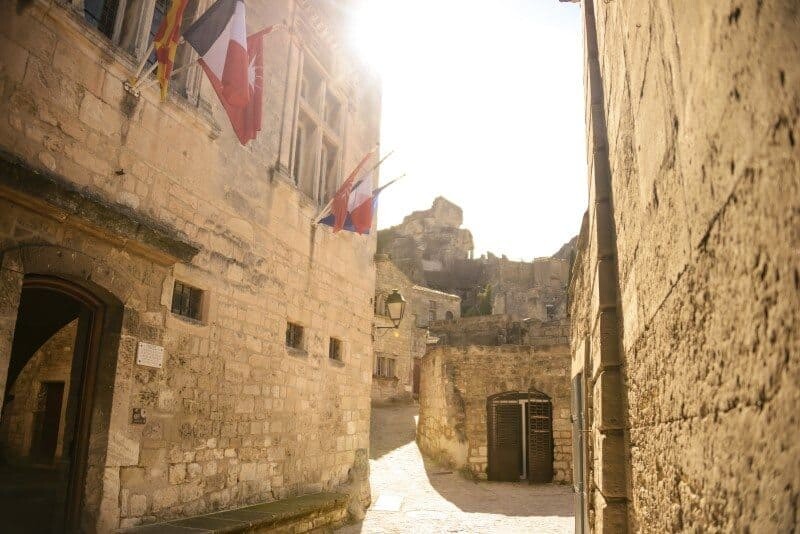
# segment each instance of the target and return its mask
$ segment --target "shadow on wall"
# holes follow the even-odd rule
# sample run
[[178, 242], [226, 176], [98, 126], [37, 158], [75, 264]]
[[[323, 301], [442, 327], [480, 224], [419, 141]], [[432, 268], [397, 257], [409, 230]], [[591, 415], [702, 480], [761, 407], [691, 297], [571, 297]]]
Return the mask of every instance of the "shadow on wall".
[[[375, 460], [407, 444], [415, 441], [416, 435], [417, 416], [410, 413], [406, 404], [399, 404], [394, 406], [390, 405], [373, 406], [373, 412], [370, 423], [370, 434], [371, 438], [370, 449], [370, 459]], [[380, 417], [375, 416], [375, 410], [381, 410], [384, 414]], [[381, 425], [384, 427], [379, 429], [377, 425]]]

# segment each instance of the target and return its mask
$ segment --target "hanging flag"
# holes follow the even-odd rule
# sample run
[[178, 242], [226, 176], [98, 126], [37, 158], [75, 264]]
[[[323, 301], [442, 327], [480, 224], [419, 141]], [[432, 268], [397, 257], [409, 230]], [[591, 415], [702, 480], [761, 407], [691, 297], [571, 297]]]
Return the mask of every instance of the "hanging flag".
[[228, 114], [233, 128], [240, 142], [244, 145], [250, 140], [255, 139], [261, 128], [263, 97], [263, 36], [273, 31], [278, 26], [271, 26], [252, 35], [247, 38], [247, 48], [249, 57], [248, 74], [248, 83], [249, 99], [247, 104], [241, 107], [231, 106], [225, 106]]
[[[342, 229], [361, 234], [369, 234], [371, 228], [374, 215], [377, 211], [378, 198], [381, 192], [402, 177], [399, 177], [392, 180], [375, 190], [365, 202], [361, 194], [352, 195], [351, 198], [361, 199], [362, 201], [357, 200], [349, 201], [348, 206], [353, 206], [353, 210], [349, 210]], [[323, 212], [318, 222], [327, 226], [335, 227], [335, 217], [329, 205], [327, 210]], [[357, 190], [363, 181], [367, 181], [371, 190], [372, 179], [370, 174], [366, 180], [363, 179], [353, 187], [353, 193]]]
[[362, 168], [370, 158], [375, 150], [375, 148], [365, 155], [356, 167], [336, 192], [330, 204], [332, 212], [335, 218], [333, 227], [335, 233], [343, 229], [349, 210], [348, 210], [350, 194], [355, 180]]
[[154, 39], [154, 45], [157, 61], [157, 77], [161, 91], [161, 100], [166, 101], [168, 93], [169, 81], [173, 69], [175, 57], [180, 37], [180, 27], [188, 0], [172, 0], [170, 7], [163, 19]]
[[249, 81], [250, 59], [247, 48], [245, 7], [244, 0], [217, 0], [196, 22], [183, 32], [183, 37], [198, 53], [200, 63], [227, 112], [231, 116], [231, 109], [243, 108], [249, 104], [251, 94]]

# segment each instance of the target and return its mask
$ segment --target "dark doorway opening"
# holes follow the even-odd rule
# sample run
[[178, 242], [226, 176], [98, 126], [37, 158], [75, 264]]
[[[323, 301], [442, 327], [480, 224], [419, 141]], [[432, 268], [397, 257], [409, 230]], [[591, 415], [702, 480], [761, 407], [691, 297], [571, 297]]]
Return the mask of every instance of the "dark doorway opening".
[[493, 395], [487, 399], [488, 479], [498, 481], [514, 481], [527, 480], [531, 483], [548, 483], [552, 481], [553, 469], [552, 403], [544, 393], [534, 392], [509, 392]]
[[79, 532], [81, 504], [85, 482], [92, 407], [106, 306], [90, 292], [68, 281], [50, 277], [28, 276], [24, 280], [17, 317], [0, 422], [0, 516], [3, 520], [2, 532]]

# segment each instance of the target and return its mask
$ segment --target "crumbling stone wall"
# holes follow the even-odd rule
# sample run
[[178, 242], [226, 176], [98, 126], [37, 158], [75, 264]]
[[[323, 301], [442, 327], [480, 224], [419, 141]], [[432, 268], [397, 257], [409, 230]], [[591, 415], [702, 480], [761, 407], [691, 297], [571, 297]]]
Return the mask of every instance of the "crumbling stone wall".
[[[23, 272], [10, 251], [45, 247], [36, 266], [56, 276], [67, 271], [117, 295], [125, 310], [115, 366], [109, 427], [100, 429], [103, 455], [91, 459], [84, 508], [92, 513], [87, 531], [101, 531], [327, 489], [344, 488], [354, 496], [353, 512], [366, 504], [365, 475], [355, 465], [368, 447], [374, 282], [372, 263], [376, 239], [331, 231], [311, 225], [319, 207], [295, 185], [289, 171], [301, 52], [288, 33], [281, 30], [265, 39], [263, 131], [246, 147], [240, 146], [210, 85], [201, 77], [197, 101], [174, 95], [161, 104], [156, 86], [144, 90], [138, 99], [125, 92], [122, 83], [133, 75], [136, 62], [84, 22], [69, 3], [26, 2], [1, 2], [0, 13], [0, 147], [27, 168], [56, 176], [68, 187], [63, 205], [34, 191], [11, 192], [5, 165], [0, 180], [0, 252], [8, 265], [0, 274], [0, 363], [7, 363]], [[377, 142], [380, 98], [378, 84], [340, 50], [331, 79], [346, 97], [347, 142], [342, 148], [341, 169], [350, 169]], [[190, 321], [169, 312], [175, 279], [204, 290], [208, 309], [201, 321]], [[197, 256], [165, 253], [143, 239], [146, 218], [199, 247]], [[291, 22], [289, 2], [267, 1], [248, 4], [248, 21], [254, 30], [282, 15]], [[329, 50], [338, 30], [309, 3], [297, 3], [296, 20], [315, 20], [315, 27], [324, 29], [319, 45]], [[135, 365], [135, 352], [139, 340], [164, 346], [166, 357], [161, 370]], [[303, 350], [288, 350], [284, 342], [287, 319], [305, 326]], [[342, 339], [346, 347], [343, 363], [328, 359], [328, 340], [332, 336]], [[70, 205], [79, 195], [93, 199], [95, 211], [72, 213]], [[148, 412], [145, 425], [130, 423], [134, 407]], [[121, 217], [94, 216], [105, 210]]]
[[589, 208], [573, 282], [573, 371], [587, 378], [591, 404], [586, 413], [591, 434], [590, 524], [595, 531], [740, 531], [787, 532], [797, 530], [800, 477], [796, 424], [800, 377], [800, 276], [797, 269], [800, 246], [800, 146], [796, 140], [800, 109], [800, 6], [795, 2], [682, 3], [600, 2], [585, 0], [588, 143], [590, 150]]
[[553, 409], [554, 463], [554, 481], [564, 483], [572, 482], [572, 452], [569, 398], [569, 381], [570, 355], [566, 346], [541, 349], [519, 346], [505, 346], [432, 347], [423, 359], [419, 422], [417, 432], [417, 441], [423, 454], [457, 469], [466, 469], [476, 478], [487, 479], [487, 397], [502, 392], [539, 390], [550, 397]]
[[392, 325], [388, 317], [379, 312], [382, 308], [385, 297], [397, 288], [407, 301], [405, 316], [397, 329], [389, 328], [380, 328], [376, 330], [374, 344], [375, 358], [382, 357], [392, 358], [395, 363], [395, 376], [391, 377], [379, 376], [373, 372], [371, 396], [372, 401], [382, 401], [411, 400], [413, 392], [413, 376], [415, 361], [421, 358], [425, 353], [428, 341], [429, 311], [433, 301], [439, 315], [444, 316], [448, 311], [457, 319], [460, 314], [460, 299], [456, 296], [414, 285], [390, 259], [387, 255], [377, 254], [375, 258], [376, 274], [376, 326], [387, 327]]
[[567, 313], [566, 290], [570, 261], [557, 255], [570, 255], [570, 244], [565, 245], [556, 256], [536, 259], [532, 262], [514, 261], [490, 253], [477, 259], [472, 258], [472, 237], [468, 230], [459, 228], [463, 221], [461, 208], [439, 196], [429, 210], [415, 212], [406, 217], [401, 224], [379, 232], [378, 251], [387, 254], [406, 275], [420, 285], [460, 296], [462, 300], [462, 310], [465, 315], [476, 307], [479, 293], [491, 285], [493, 314], [506, 314], [517, 320], [529, 319], [550, 320], [565, 317]]

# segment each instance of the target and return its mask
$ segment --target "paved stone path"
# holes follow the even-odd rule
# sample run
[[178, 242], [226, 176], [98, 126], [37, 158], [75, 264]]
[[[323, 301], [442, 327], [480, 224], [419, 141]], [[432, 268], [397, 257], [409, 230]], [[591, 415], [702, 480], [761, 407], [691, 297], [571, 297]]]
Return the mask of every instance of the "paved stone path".
[[387, 407], [374, 407], [372, 411], [370, 465], [373, 503], [363, 522], [338, 529], [339, 534], [390, 534], [411, 533], [415, 534], [466, 533], [572, 533], [574, 529], [572, 490], [569, 486], [549, 485], [530, 486], [526, 483], [472, 482], [431, 462], [424, 461], [415, 442], [417, 406], [395, 405]]

